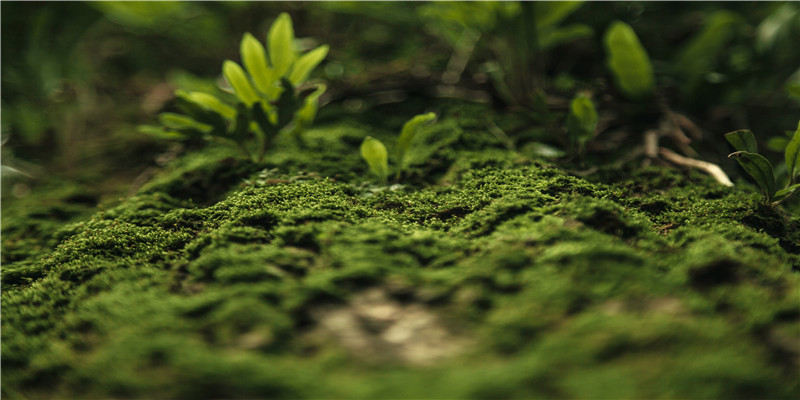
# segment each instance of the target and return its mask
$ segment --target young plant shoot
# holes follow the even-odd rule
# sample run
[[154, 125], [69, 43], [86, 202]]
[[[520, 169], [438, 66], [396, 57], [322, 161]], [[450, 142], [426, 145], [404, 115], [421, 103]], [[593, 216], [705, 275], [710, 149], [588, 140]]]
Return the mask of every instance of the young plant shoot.
[[[409, 157], [413, 142], [423, 126], [433, 123], [437, 117], [435, 113], [430, 112], [425, 114], [416, 115], [410, 119], [404, 124], [397, 142], [397, 154], [396, 179], [399, 180], [401, 173], [407, 169], [410, 161]], [[383, 143], [376, 139], [369, 136], [362, 142], [361, 149], [361, 154], [368, 164], [372, 172], [379, 177], [386, 183], [389, 174], [387, 151]]]
[[757, 153], [757, 144], [754, 134], [748, 130], [741, 130], [732, 132], [725, 135], [726, 139], [737, 150], [728, 157], [736, 159], [745, 171], [755, 179], [760, 189], [765, 203], [773, 205], [777, 205], [786, 200], [796, 193], [800, 187], [798, 180], [800, 176], [800, 122], [797, 129], [785, 149], [784, 154], [788, 177], [788, 182], [785, 188], [778, 190], [772, 165], [766, 158]]
[[573, 147], [579, 155], [583, 152], [585, 144], [593, 137], [598, 123], [598, 115], [593, 103], [587, 96], [581, 94], [575, 97], [570, 104], [570, 111], [567, 120], [567, 131]]
[[[160, 115], [161, 127], [143, 126], [142, 131], [164, 137], [179, 139], [197, 137], [222, 141], [236, 147], [248, 158], [260, 162], [271, 147], [275, 137], [286, 129], [302, 144], [300, 135], [313, 121], [316, 116], [319, 98], [326, 89], [324, 84], [304, 85], [308, 89], [298, 90], [306, 81], [313, 70], [327, 55], [329, 47], [325, 44], [302, 55], [294, 47], [294, 32], [290, 15], [281, 13], [269, 30], [266, 49], [251, 33], [245, 33], [240, 44], [240, 52], [244, 68], [232, 60], [225, 60], [222, 67], [223, 75], [235, 94], [237, 104], [229, 104], [214, 95], [198, 92], [176, 91], [177, 105], [186, 115], [164, 113]], [[251, 149], [253, 140], [256, 144], [255, 152]]]
[[655, 82], [653, 69], [648, 55], [633, 29], [626, 23], [615, 20], [607, 30], [604, 37], [604, 41], [607, 53], [607, 65], [613, 76], [618, 89], [627, 97], [632, 100], [638, 100], [648, 97], [653, 91]]

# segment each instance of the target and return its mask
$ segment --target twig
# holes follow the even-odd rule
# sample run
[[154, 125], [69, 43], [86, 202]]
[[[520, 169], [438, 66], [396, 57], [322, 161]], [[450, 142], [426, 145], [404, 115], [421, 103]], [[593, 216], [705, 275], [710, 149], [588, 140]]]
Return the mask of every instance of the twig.
[[699, 169], [707, 173], [717, 180], [720, 183], [725, 186], [732, 187], [733, 184], [721, 168], [715, 164], [682, 156], [668, 149], [662, 147], [659, 150], [659, 154], [665, 159], [676, 164]]

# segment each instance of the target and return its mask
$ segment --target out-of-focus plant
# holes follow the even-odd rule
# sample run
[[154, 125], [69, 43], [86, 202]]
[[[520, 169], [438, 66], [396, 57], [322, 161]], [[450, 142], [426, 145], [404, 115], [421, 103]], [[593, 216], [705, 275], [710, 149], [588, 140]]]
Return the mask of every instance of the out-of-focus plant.
[[[223, 64], [223, 74], [235, 94], [237, 104], [228, 104], [223, 99], [208, 93], [178, 90], [176, 94], [178, 107], [187, 115], [163, 113], [159, 116], [162, 126], [142, 126], [141, 131], [162, 137], [180, 139], [198, 137], [225, 142], [239, 149], [246, 157], [260, 162], [271, 147], [277, 135], [287, 129], [299, 140], [301, 132], [312, 123], [317, 111], [319, 97], [325, 90], [325, 84], [311, 85], [305, 84], [311, 72], [327, 55], [329, 47], [325, 44], [302, 55], [294, 48], [294, 32], [290, 16], [282, 12], [271, 26], [267, 39], [267, 50], [250, 32], [244, 35], [240, 48], [244, 69], [236, 62], [227, 59]], [[256, 144], [255, 151], [251, 150], [253, 140]]]
[[626, 96], [633, 100], [642, 99], [652, 94], [655, 82], [652, 64], [649, 57], [632, 28], [626, 23], [619, 21], [614, 21], [606, 31], [604, 39], [607, 55], [607, 65], [611, 72], [618, 89]]
[[[416, 115], [407, 121], [404, 125], [398, 138], [396, 148], [396, 179], [400, 180], [401, 174], [409, 167], [409, 158], [414, 140], [418, 135], [423, 126], [433, 123], [437, 117], [435, 113], [429, 113]], [[369, 136], [362, 143], [360, 149], [360, 153], [369, 166], [371, 171], [385, 183], [390, 175], [390, 171], [388, 163], [388, 152], [382, 141]]]
[[585, 95], [581, 94], [573, 99], [570, 104], [570, 109], [567, 119], [567, 130], [570, 141], [573, 147], [578, 154], [583, 153], [585, 145], [593, 136], [598, 123], [598, 115], [593, 103], [590, 98]]
[[420, 14], [431, 23], [427, 26], [437, 35], [444, 38], [454, 49], [454, 54], [444, 78], [446, 84], [456, 83], [474, 48], [485, 53], [489, 50], [493, 55], [482, 55], [490, 58], [482, 67], [491, 77], [494, 87], [508, 104], [530, 106], [540, 102], [545, 82], [545, 67], [547, 51], [560, 44], [590, 36], [594, 33], [588, 25], [578, 24], [562, 25], [563, 21], [583, 4], [579, 1], [562, 1], [558, 2], [436, 2], [420, 7]]
[[800, 176], [800, 122], [792, 138], [787, 144], [784, 151], [784, 155], [788, 178], [788, 182], [783, 189], [778, 190], [773, 168], [771, 163], [758, 153], [756, 140], [754, 134], [748, 130], [741, 130], [729, 133], [725, 137], [737, 151], [729, 155], [730, 158], [735, 158], [745, 171], [754, 178], [760, 188], [765, 204], [777, 205], [789, 198], [797, 192], [800, 185], [797, 181]]

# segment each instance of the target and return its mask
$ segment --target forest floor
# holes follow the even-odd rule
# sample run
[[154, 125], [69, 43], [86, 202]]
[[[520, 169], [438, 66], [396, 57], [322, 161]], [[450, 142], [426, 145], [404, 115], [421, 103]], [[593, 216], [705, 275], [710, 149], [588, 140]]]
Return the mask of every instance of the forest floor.
[[94, 186], [59, 180], [23, 199], [4, 199], [2, 225], [2, 390], [4, 398], [421, 398], [799, 398], [800, 389], [800, 217], [761, 204], [753, 187], [725, 187], [699, 171], [657, 166], [632, 169], [602, 169], [589, 175], [509, 149], [501, 138], [486, 132], [488, 118], [507, 130], [519, 124], [483, 106], [445, 100], [435, 105], [441, 119], [427, 130], [409, 172], [399, 185], [375, 186], [357, 148], [367, 134], [391, 143], [408, 114], [372, 114], [359, 118], [326, 113], [305, 135], [307, 149], [285, 139], [263, 164], [239, 159], [227, 148], [211, 145], [183, 154], [156, 171], [131, 197], [110, 201]]

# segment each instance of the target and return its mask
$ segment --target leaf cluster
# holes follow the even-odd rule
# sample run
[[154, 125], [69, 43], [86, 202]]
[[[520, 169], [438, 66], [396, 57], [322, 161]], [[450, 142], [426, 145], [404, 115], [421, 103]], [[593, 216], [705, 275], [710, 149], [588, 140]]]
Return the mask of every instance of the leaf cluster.
[[[412, 149], [412, 144], [423, 126], [433, 123], [437, 117], [435, 113], [431, 112], [424, 114], [420, 114], [413, 117], [406, 122], [403, 127], [397, 141], [396, 150], [397, 157], [396, 178], [399, 179], [402, 172], [407, 169], [409, 162], [409, 156]], [[371, 171], [385, 183], [388, 179], [390, 172], [388, 161], [388, 151], [381, 141], [370, 136], [367, 136], [362, 143], [360, 149], [360, 153], [367, 163]]]
[[[145, 126], [140, 129], [146, 133], [168, 138], [181, 139], [197, 137], [221, 141], [238, 148], [246, 158], [261, 161], [280, 132], [287, 130], [302, 143], [299, 134], [312, 123], [317, 113], [319, 97], [326, 89], [325, 84], [304, 85], [313, 69], [326, 57], [329, 47], [325, 44], [302, 55], [296, 50], [294, 44], [294, 32], [290, 15], [281, 13], [269, 30], [266, 49], [250, 32], [244, 35], [240, 44], [241, 58], [245, 68], [230, 59], [223, 62], [222, 71], [236, 98], [236, 104], [230, 104], [212, 94], [179, 90], [175, 93], [177, 106], [185, 114], [163, 113], [159, 116], [161, 127]], [[252, 140], [257, 144], [255, 152], [251, 151], [249, 144]]]

